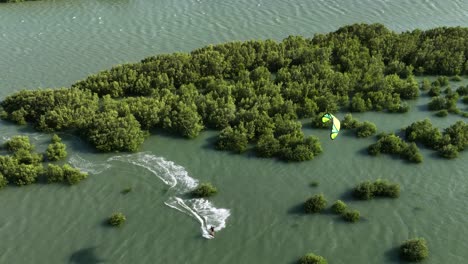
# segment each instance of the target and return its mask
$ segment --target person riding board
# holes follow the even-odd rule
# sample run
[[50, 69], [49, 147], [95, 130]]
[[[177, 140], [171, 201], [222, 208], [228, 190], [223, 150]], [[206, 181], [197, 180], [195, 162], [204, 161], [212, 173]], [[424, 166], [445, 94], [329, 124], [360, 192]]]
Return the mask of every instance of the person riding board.
[[211, 228], [209, 230], [210, 235], [214, 237], [215, 231], [214, 227], [212, 225]]

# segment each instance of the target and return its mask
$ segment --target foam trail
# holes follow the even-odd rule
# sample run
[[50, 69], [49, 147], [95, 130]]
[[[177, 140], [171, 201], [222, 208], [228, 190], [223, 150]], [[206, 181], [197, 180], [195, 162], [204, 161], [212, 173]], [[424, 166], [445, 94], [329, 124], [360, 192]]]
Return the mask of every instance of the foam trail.
[[69, 160], [68, 162], [75, 167], [81, 170], [82, 171], [92, 174], [98, 174], [111, 167], [111, 166], [112, 165], [103, 163], [99, 164], [93, 163], [85, 159], [78, 155], [73, 155]]
[[[110, 157], [107, 161], [118, 161], [127, 162], [145, 168], [150, 171], [165, 183], [176, 191], [176, 194], [181, 194], [194, 189], [198, 185], [198, 181], [190, 177], [184, 167], [176, 164], [174, 162], [165, 160], [164, 158], [155, 156], [146, 152], [120, 156]], [[227, 219], [230, 215], [230, 210], [222, 208], [215, 208], [212, 203], [204, 199], [182, 199], [176, 196], [172, 196], [164, 203], [168, 206], [186, 214], [196, 219], [201, 225], [202, 236], [208, 239], [214, 238], [209, 234], [208, 229], [213, 226], [217, 232], [222, 229], [225, 228]]]
[[189, 191], [193, 189], [198, 185], [198, 181], [190, 177], [183, 167], [174, 163], [174, 162], [165, 160], [164, 158], [152, 155], [145, 152], [140, 153], [113, 157], [108, 160], [113, 162], [114, 160], [132, 163], [133, 164], [147, 169], [157, 176], [159, 178], [167, 185], [173, 188], [177, 186], [176, 190], [183, 192]]
[[208, 230], [210, 227], [214, 227], [216, 231], [220, 231], [221, 229], [225, 228], [226, 220], [230, 216], [230, 212], [228, 209], [220, 208], [215, 208], [208, 200], [202, 199], [194, 199], [184, 200], [178, 197], [172, 197], [164, 203], [168, 206], [184, 213], [195, 218], [201, 225], [202, 236], [209, 239], [215, 238], [209, 234]]

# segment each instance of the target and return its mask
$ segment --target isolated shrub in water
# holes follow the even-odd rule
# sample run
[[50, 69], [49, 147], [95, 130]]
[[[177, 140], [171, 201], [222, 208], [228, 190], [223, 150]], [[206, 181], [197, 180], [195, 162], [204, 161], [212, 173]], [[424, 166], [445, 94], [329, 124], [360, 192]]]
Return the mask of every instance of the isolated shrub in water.
[[327, 202], [323, 195], [324, 194], [317, 194], [308, 199], [305, 203], [305, 212], [308, 213], [316, 213], [322, 211], [326, 206]]
[[458, 151], [457, 147], [451, 144], [443, 146], [438, 150], [440, 156], [441, 156], [448, 159], [452, 159], [458, 157], [459, 152]]
[[308, 254], [304, 256], [299, 260], [299, 264], [328, 264], [328, 263], [324, 257], [316, 255], [312, 253], [308, 253]]
[[360, 137], [368, 137], [376, 133], [377, 129], [375, 125], [375, 124], [366, 121], [358, 125], [356, 132], [357, 136]]
[[199, 197], [207, 197], [212, 196], [217, 193], [217, 189], [210, 183], [202, 183], [192, 192], [194, 196]]
[[436, 116], [441, 117], [446, 117], [448, 115], [448, 111], [444, 109], [439, 111], [436, 113]]
[[360, 215], [359, 211], [355, 210], [351, 210], [343, 213], [343, 219], [349, 222], [356, 222], [360, 219]]
[[429, 254], [429, 250], [425, 239], [423, 238], [414, 238], [416, 239], [411, 239], [404, 242], [400, 247], [400, 256], [405, 260], [415, 262], [419, 262], [427, 258]]
[[126, 218], [124, 214], [120, 212], [115, 212], [117, 213], [114, 213], [109, 217], [108, 222], [111, 226], [119, 227], [123, 225], [126, 221]]
[[384, 197], [395, 198], [399, 197], [400, 193], [400, 188], [398, 184], [387, 182], [389, 181], [381, 180], [380, 179], [373, 182], [366, 181], [359, 184], [354, 188], [353, 192], [353, 196], [359, 199], [364, 200], [368, 200], [376, 196]]
[[333, 212], [338, 214], [342, 214], [346, 211], [347, 207], [347, 206], [343, 201], [339, 200], [337, 200], [332, 206], [331, 208]]
[[447, 104], [447, 102], [445, 98], [438, 96], [432, 98], [428, 105], [429, 110], [433, 111], [438, 110], [445, 109]]

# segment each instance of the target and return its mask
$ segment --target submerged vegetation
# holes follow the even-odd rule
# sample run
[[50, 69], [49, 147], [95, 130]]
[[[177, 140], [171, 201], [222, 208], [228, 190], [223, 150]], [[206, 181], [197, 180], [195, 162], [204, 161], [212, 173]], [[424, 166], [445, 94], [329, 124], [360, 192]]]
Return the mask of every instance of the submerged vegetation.
[[[221, 130], [215, 146], [219, 149], [242, 153], [252, 147], [260, 157], [275, 157], [286, 160], [301, 161], [312, 159], [322, 151], [317, 137], [304, 137], [298, 118], [312, 118], [313, 122], [325, 112], [335, 113], [340, 110], [356, 112], [372, 111], [405, 112], [409, 106], [402, 100], [411, 100], [419, 96], [419, 86], [414, 77], [415, 74], [463, 75], [468, 73], [467, 52], [463, 41], [468, 34], [468, 29], [458, 27], [396, 33], [389, 30], [380, 24], [353, 24], [327, 34], [317, 34], [310, 39], [299, 36], [291, 36], [278, 43], [273, 40], [237, 42], [206, 46], [188, 53], [165, 54], [147, 58], [138, 63], [121, 65], [91, 76], [74, 84], [71, 89], [21, 91], [7, 97], [0, 103], [3, 109], [2, 118], [21, 124], [30, 123], [38, 130], [49, 132], [69, 130], [74, 131], [101, 151], [137, 151], [151, 129], [162, 129], [187, 138], [195, 138], [205, 128]], [[373, 127], [367, 124], [359, 129], [359, 136], [366, 136], [373, 133]], [[432, 86], [440, 88], [448, 82], [448, 78], [442, 77]]]
[[400, 256], [405, 260], [413, 262], [419, 262], [427, 258], [429, 254], [429, 250], [425, 239], [423, 238], [414, 238], [416, 239], [411, 239], [404, 242], [400, 247]]
[[324, 257], [317, 255], [316, 255], [313, 253], [308, 253], [300, 259], [298, 263], [301, 264], [328, 264], [328, 263]]

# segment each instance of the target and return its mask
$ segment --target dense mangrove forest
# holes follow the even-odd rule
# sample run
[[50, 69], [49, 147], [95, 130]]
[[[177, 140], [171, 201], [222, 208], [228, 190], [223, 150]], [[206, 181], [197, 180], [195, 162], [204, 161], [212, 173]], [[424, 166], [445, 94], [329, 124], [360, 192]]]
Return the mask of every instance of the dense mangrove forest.
[[[196, 138], [203, 129], [220, 130], [215, 148], [241, 153], [253, 148], [258, 156], [294, 161], [311, 160], [323, 150], [317, 137], [303, 135], [301, 119], [309, 118], [314, 126], [323, 126], [319, 120], [323, 113], [379, 111], [398, 114], [410, 110], [405, 100], [415, 100], [425, 88], [435, 96], [429, 107], [434, 110], [447, 110], [456, 114], [456, 101], [467, 93], [465, 88], [447, 92], [445, 98], [439, 95], [446, 78], [431, 84], [417, 82], [415, 75], [441, 75], [456, 76], [468, 74], [468, 28], [456, 27], [445, 27], [396, 33], [379, 24], [353, 24], [327, 34], [317, 34], [310, 38], [290, 36], [279, 42], [271, 40], [238, 42], [207, 46], [188, 53], [165, 54], [147, 58], [138, 63], [119, 65], [75, 83], [71, 88], [24, 90], [7, 97], [1, 103], [1, 118], [21, 124], [31, 123], [37, 130], [46, 132], [69, 131], [77, 133], [100, 151], [137, 151], [151, 131], [159, 129], [187, 138]], [[434, 147], [449, 158], [464, 149], [468, 142], [466, 123], [462, 122], [444, 133], [435, 135], [441, 138]], [[390, 136], [386, 136], [370, 149], [371, 153], [399, 153], [415, 163], [421, 161], [416, 145], [396, 142], [397, 149], [382, 149], [385, 140], [395, 141]], [[427, 138], [419, 133], [419, 128], [409, 127], [406, 132], [411, 141], [427, 143]], [[371, 136], [377, 130], [371, 123], [363, 123], [356, 132], [359, 137]], [[450, 131], [461, 130], [461, 136]]]

